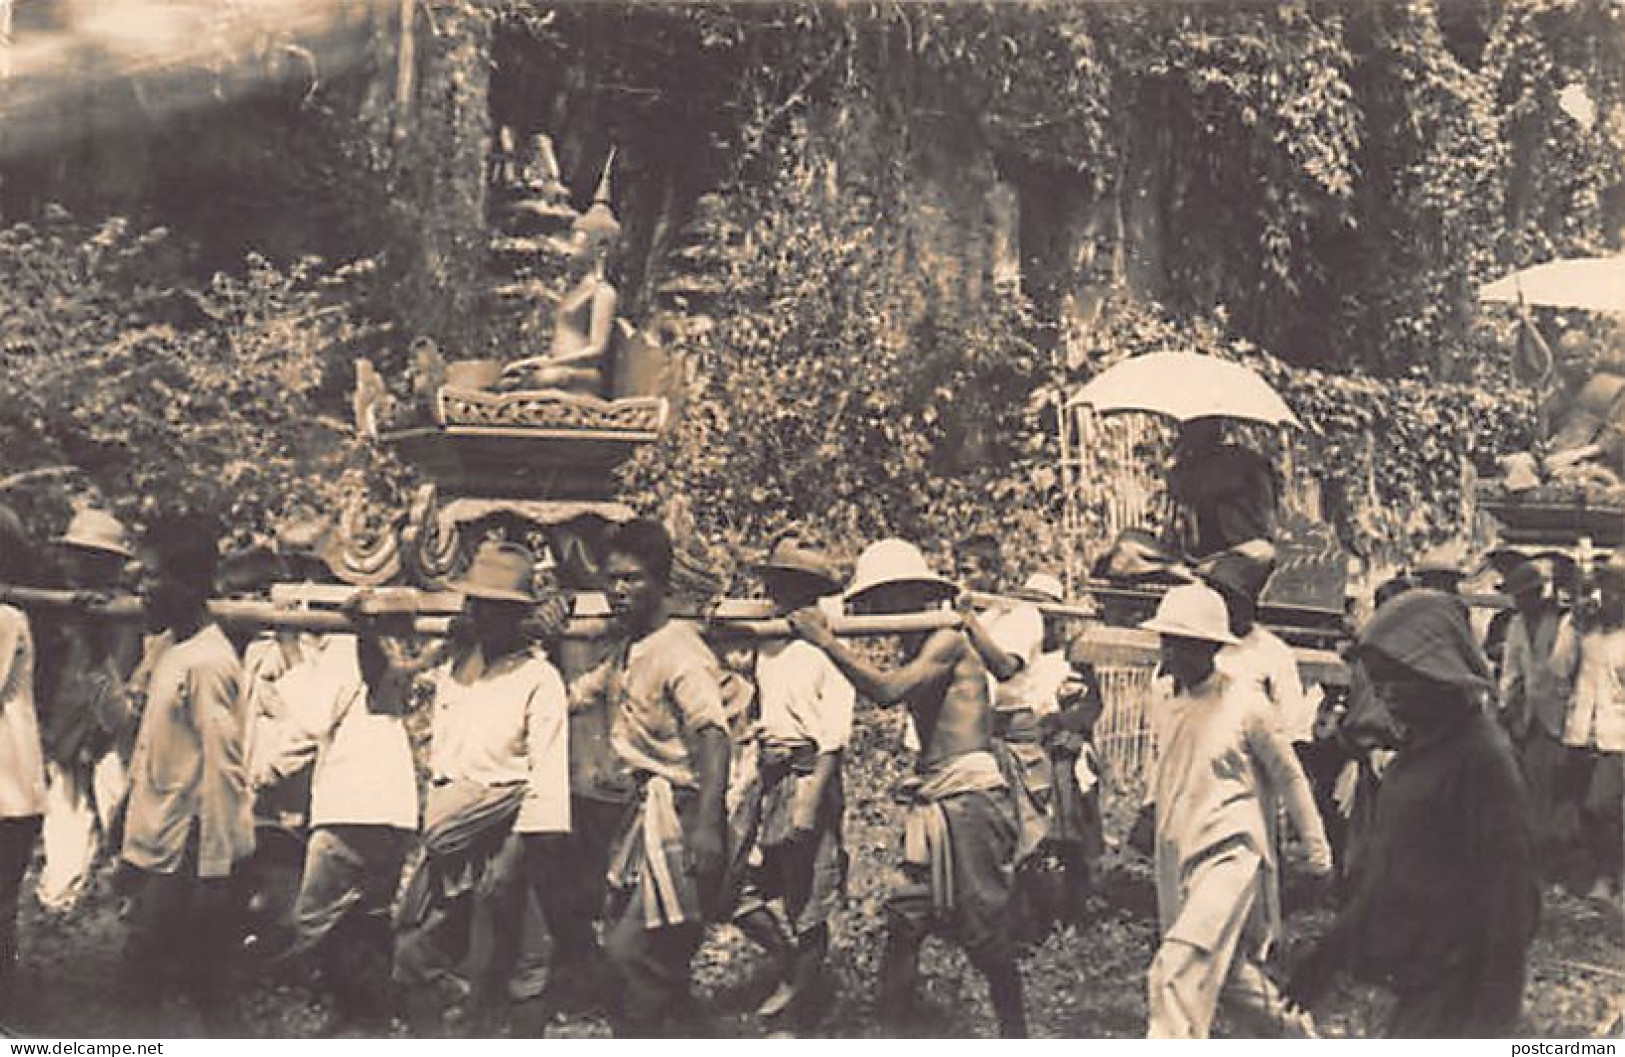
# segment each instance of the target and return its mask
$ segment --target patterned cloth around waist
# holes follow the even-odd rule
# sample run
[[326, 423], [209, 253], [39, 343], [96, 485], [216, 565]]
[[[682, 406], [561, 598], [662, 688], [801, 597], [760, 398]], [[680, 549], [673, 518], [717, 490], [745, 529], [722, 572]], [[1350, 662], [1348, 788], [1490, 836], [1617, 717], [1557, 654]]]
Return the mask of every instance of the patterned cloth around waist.
[[426, 920], [432, 907], [442, 905], [483, 886], [493, 872], [492, 865], [502, 851], [527, 790], [525, 783], [491, 786], [469, 781], [456, 781], [432, 788], [427, 807], [423, 844], [424, 854], [412, 871], [397, 916], [398, 927], [412, 927]]
[[[654, 929], [704, 920], [697, 884], [689, 863], [677, 793], [669, 780], [652, 774], [643, 785], [641, 800], [616, 843], [609, 865], [608, 882], [613, 888], [633, 890], [642, 904], [645, 928]], [[685, 803], [692, 803], [692, 796], [685, 798]]]
[[947, 911], [954, 906], [955, 896], [952, 836], [941, 801], [964, 793], [994, 791], [1009, 788], [996, 757], [989, 751], [974, 751], [945, 761], [901, 786], [898, 794], [906, 796], [909, 805], [904, 824], [904, 864], [928, 870], [933, 904], [938, 910]]

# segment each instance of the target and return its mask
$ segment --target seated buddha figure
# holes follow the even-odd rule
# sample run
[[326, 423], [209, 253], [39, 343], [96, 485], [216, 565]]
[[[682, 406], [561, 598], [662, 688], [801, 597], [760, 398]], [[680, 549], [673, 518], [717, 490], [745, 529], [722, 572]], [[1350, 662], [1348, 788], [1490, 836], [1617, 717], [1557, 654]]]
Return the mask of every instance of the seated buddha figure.
[[505, 390], [555, 389], [603, 397], [616, 333], [617, 291], [606, 275], [608, 256], [622, 230], [608, 204], [607, 174], [591, 207], [573, 223], [570, 241], [571, 253], [567, 274], [570, 287], [554, 306], [552, 343], [547, 354], [519, 359], [505, 365], [498, 388]]

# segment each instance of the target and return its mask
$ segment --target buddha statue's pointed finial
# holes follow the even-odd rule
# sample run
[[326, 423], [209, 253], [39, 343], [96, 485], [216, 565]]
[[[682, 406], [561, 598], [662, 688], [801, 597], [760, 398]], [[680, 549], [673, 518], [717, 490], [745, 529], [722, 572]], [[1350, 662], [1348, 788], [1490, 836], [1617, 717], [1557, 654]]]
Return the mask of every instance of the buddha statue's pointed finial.
[[616, 145], [612, 145], [603, 168], [600, 180], [594, 193], [593, 202], [608, 206], [611, 201], [611, 174], [618, 148]]
[[621, 226], [613, 212], [610, 203], [611, 173], [617, 149], [612, 146], [594, 195], [592, 205], [574, 224], [575, 230], [592, 238], [612, 242], [620, 236]]

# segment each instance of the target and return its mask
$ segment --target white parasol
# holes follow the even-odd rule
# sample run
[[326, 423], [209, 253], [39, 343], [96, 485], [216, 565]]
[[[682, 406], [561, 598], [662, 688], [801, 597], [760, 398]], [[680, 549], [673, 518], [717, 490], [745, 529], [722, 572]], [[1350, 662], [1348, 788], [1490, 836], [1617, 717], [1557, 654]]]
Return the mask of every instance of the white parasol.
[[1213, 357], [1190, 353], [1162, 352], [1134, 357], [1116, 364], [1091, 380], [1072, 398], [1072, 405], [1089, 405], [1097, 412], [1140, 411], [1167, 415], [1181, 422], [1208, 417], [1223, 417], [1302, 428], [1301, 423], [1279, 394], [1260, 375], [1243, 365]]
[[1555, 260], [1518, 271], [1483, 287], [1479, 295], [1481, 301], [1579, 309], [1592, 311], [1625, 314], [1625, 255], [1619, 256]]

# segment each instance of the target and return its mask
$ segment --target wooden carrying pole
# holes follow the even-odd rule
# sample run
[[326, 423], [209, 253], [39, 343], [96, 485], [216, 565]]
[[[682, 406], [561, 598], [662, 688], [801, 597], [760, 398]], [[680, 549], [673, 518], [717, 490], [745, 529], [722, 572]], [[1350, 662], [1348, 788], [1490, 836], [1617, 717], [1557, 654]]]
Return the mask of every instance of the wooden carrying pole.
[[[357, 624], [344, 612], [335, 608], [291, 608], [286, 602], [245, 599], [215, 599], [208, 603], [209, 614], [223, 625], [321, 633], [354, 633]], [[126, 595], [89, 603], [77, 592], [0, 585], [0, 602], [24, 609], [73, 612], [105, 620], [138, 621], [145, 615], [140, 599]], [[679, 614], [680, 618], [705, 620], [708, 632], [717, 636], [762, 639], [791, 637], [788, 620], [772, 618], [766, 605], [740, 599], [710, 615]], [[958, 625], [959, 616], [950, 610], [903, 614], [832, 618], [832, 630], [844, 637], [880, 636], [933, 630]], [[577, 596], [572, 615], [562, 633], [564, 638], [589, 639], [613, 636], [613, 622], [601, 596]], [[424, 604], [414, 619], [414, 631], [426, 637], [443, 637], [449, 634], [452, 616], [443, 603], [448, 596], [424, 594], [419, 597]]]

